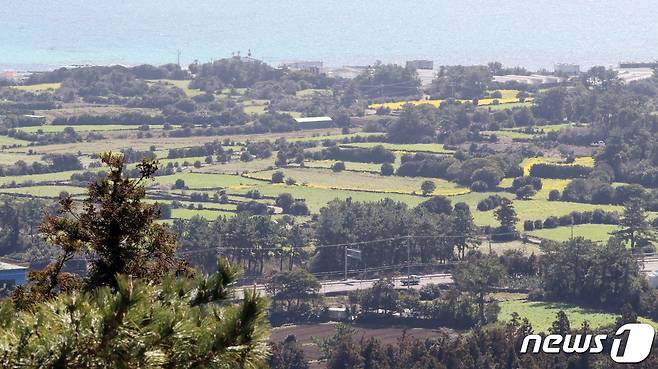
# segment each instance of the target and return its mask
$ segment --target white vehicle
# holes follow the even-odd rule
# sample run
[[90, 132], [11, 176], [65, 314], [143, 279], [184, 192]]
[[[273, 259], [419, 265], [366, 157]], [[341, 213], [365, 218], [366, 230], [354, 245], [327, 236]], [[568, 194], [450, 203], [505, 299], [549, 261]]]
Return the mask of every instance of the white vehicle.
[[418, 285], [420, 282], [420, 277], [416, 275], [412, 275], [402, 278], [401, 282], [403, 286], [409, 286]]

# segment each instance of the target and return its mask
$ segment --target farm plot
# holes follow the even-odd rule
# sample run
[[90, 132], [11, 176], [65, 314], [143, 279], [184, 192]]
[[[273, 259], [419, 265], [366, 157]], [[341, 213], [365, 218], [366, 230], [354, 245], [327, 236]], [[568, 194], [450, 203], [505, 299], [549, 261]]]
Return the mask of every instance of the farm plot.
[[175, 184], [176, 180], [180, 179], [184, 181], [186, 186], [191, 189], [204, 189], [227, 188], [243, 187], [253, 185], [260, 184], [263, 182], [235, 175], [186, 172], [182, 172], [176, 174], [165, 176], [160, 176], [155, 178], [158, 184], [166, 186], [171, 186]]
[[61, 87], [61, 83], [40, 83], [42, 84], [27, 85], [13, 86], [11, 87], [19, 90], [31, 92], [40, 92], [56, 90], [60, 88]]
[[56, 182], [69, 181], [72, 174], [82, 173], [82, 170], [74, 170], [72, 171], [67, 171], [50, 173], [38, 174], [0, 177], [0, 185], [7, 185], [13, 183], [19, 184], [24, 183], [31, 183], [38, 184], [44, 182]]
[[530, 140], [538, 136], [536, 134], [532, 134], [521, 132], [516, 131], [500, 130], [495, 131], [483, 131], [479, 132], [484, 136], [488, 136], [489, 137], [494, 135], [497, 137], [502, 137], [512, 139], [526, 140]]
[[45, 116], [47, 121], [50, 122], [57, 118], [66, 118], [74, 116], [86, 115], [95, 116], [105, 115], [110, 116], [116, 116], [127, 113], [137, 113], [150, 116], [161, 116], [162, 114], [159, 109], [149, 108], [141, 108], [127, 107], [115, 105], [90, 105], [77, 103], [70, 105], [64, 104], [64, 106], [57, 109], [41, 110], [35, 110], [35, 114]]
[[[28, 133], [58, 133], [63, 131], [68, 127], [72, 128], [77, 132], [95, 132], [110, 131], [133, 130], [139, 129], [140, 125], [130, 125], [108, 124], [98, 124], [96, 125], [73, 125], [69, 126], [65, 125], [48, 125], [24, 127], [17, 128], [17, 130]], [[150, 129], [161, 129], [163, 125], [150, 125]]]
[[[570, 179], [550, 179], [542, 178], [542, 188], [531, 198], [536, 199], [547, 199], [550, 191], [555, 190], [562, 192], [564, 189], [571, 181]], [[504, 178], [499, 185], [499, 187], [504, 188], [508, 188], [512, 186], [513, 182], [513, 178]]]
[[[573, 237], [583, 237], [590, 240], [599, 242], [600, 241], [607, 241], [611, 236], [611, 232], [619, 229], [619, 225], [595, 224], [582, 224], [573, 226]], [[567, 226], [565, 227], [560, 227], [549, 229], [542, 229], [529, 232], [530, 235], [542, 238], [561, 242], [569, 240], [571, 237], [571, 227]]]
[[[347, 171], [367, 172], [374, 173], [379, 173], [381, 170], [381, 164], [368, 163], [354, 162], [344, 162]], [[308, 168], [328, 169], [331, 168], [333, 164], [337, 162], [332, 160], [319, 160], [315, 161], [308, 161], [304, 162], [304, 166]]]
[[[523, 299], [504, 301], [500, 303], [501, 310], [499, 314], [499, 321], [507, 321], [511, 318], [511, 314], [515, 312], [522, 318], [527, 318], [532, 326], [535, 332], [547, 332], [556, 318], [557, 313], [562, 309], [566, 314], [572, 327], [579, 327], [587, 319], [592, 329], [600, 328], [614, 324], [618, 315], [605, 312], [583, 308], [576, 305], [564, 303], [538, 302], [534, 302]], [[658, 323], [643, 318], [639, 318], [641, 322], [647, 323], [657, 327]]]
[[[211, 165], [204, 166], [201, 168], [195, 170], [195, 172], [208, 173], [231, 174], [239, 174], [270, 169], [274, 166], [274, 157], [263, 159], [255, 159], [249, 162], [244, 162], [237, 160], [233, 160], [224, 164], [216, 162]], [[166, 159], [170, 161], [175, 159]]]
[[[543, 220], [550, 216], [554, 216], [559, 217], [563, 215], [567, 215], [574, 211], [592, 211], [596, 209], [602, 209], [606, 211], [616, 211], [621, 213], [624, 207], [612, 205], [597, 205], [580, 203], [556, 201], [549, 201], [545, 199], [531, 199], [529, 200], [513, 200], [514, 207], [520, 220], [516, 227], [522, 230], [523, 221], [528, 220]], [[475, 221], [479, 225], [489, 225], [493, 226], [499, 224], [494, 215], [494, 210], [483, 212], [475, 210], [474, 205], [469, 203], [471, 207]]]
[[[315, 135], [332, 134], [340, 133], [339, 129], [333, 128], [331, 129], [324, 129], [275, 133], [271, 133], [244, 135], [204, 136], [182, 137], [152, 137], [148, 138], [124, 137], [109, 138], [101, 141], [91, 142], [81, 142], [73, 144], [57, 144], [38, 146], [39, 153], [68, 153], [80, 151], [84, 154], [96, 154], [106, 151], [118, 151], [125, 148], [132, 148], [135, 150], [148, 150], [152, 146], [156, 146], [158, 150], [195, 146], [201, 145], [211, 142], [222, 142], [225, 138], [236, 142], [268, 140], [273, 141], [279, 138], [300, 138], [304, 139]], [[29, 148], [21, 148], [20, 150], [26, 152]]]
[[310, 187], [295, 185], [273, 184], [261, 182], [261, 184], [250, 186], [229, 188], [228, 194], [239, 194], [243, 195], [252, 190], [258, 190], [264, 196], [271, 197], [275, 197], [283, 193], [289, 193], [294, 197], [298, 199], [304, 199], [311, 212], [316, 213], [329, 202], [336, 199], [344, 200], [351, 197], [355, 201], [378, 201], [387, 198], [405, 203], [412, 207], [428, 199], [429, 198], [405, 194], [356, 191]]
[[325, 96], [332, 96], [332, 90], [330, 89], [314, 89], [310, 88], [312, 89], [307, 89], [301, 90], [296, 92], [296, 96], [305, 98], [312, 97], [316, 95]]
[[0, 151], [0, 165], [11, 165], [19, 161], [23, 161], [29, 164], [33, 162], [43, 162], [40, 155], [29, 154], [25, 153], [16, 152]]
[[420, 152], [438, 154], [450, 154], [454, 153], [454, 150], [445, 149], [444, 144], [397, 144], [378, 142], [363, 142], [359, 143], [354, 143], [344, 144], [340, 147], [359, 148], [371, 148], [380, 145], [387, 149], [392, 151], [409, 152]]
[[[289, 142], [311, 142], [315, 141], [317, 142], [321, 142], [326, 140], [335, 141], [349, 140], [356, 137], [366, 137], [379, 136], [384, 137], [383, 133], [371, 132], [357, 132], [359, 133], [339, 134], [335, 134], [319, 135], [315, 134], [304, 137], [300, 137], [292, 138], [288, 139]], [[309, 132], [308, 130], [303, 132]]]
[[532, 107], [533, 103], [532, 99], [527, 99], [523, 102], [515, 102], [495, 105], [495, 104], [483, 106], [482, 108], [485, 108], [491, 111], [498, 111], [502, 110], [518, 108], [523, 107]]
[[[320, 338], [332, 336], [335, 332], [335, 327], [334, 323], [323, 323], [319, 324], [311, 324], [289, 325], [273, 328], [271, 332], [271, 342], [280, 342], [286, 339], [290, 335], [294, 335], [297, 341], [302, 347], [306, 359], [311, 361], [310, 368], [324, 368], [327, 364], [316, 361], [321, 358], [321, 353], [318, 347], [314, 341], [315, 336]], [[398, 342], [399, 338], [405, 335], [409, 338], [421, 340], [437, 337], [441, 333], [441, 329], [416, 328], [396, 327], [365, 327], [355, 326], [355, 340], [373, 338], [377, 338], [383, 345], [390, 344], [394, 345]]]
[[[454, 183], [445, 180], [433, 178], [385, 176], [370, 173], [350, 172], [341, 172], [335, 173], [329, 170], [308, 168], [286, 168], [281, 170], [284, 174], [286, 178], [292, 178], [304, 186], [317, 188], [357, 190], [374, 192], [389, 193], [404, 193], [411, 194], [420, 193], [420, 186], [426, 180], [431, 180], [438, 186], [432, 195], [455, 195], [470, 192], [467, 188], [461, 187]], [[266, 171], [249, 174], [250, 178], [265, 180], [270, 180], [275, 170]]]
[[0, 147], [7, 147], [22, 146], [26, 146], [31, 143], [30, 142], [30, 141], [23, 140], [3, 135], [0, 135]]
[[232, 212], [217, 210], [204, 209], [200, 209], [176, 208], [177, 209], [172, 209], [172, 213], [171, 217], [175, 219], [190, 219], [195, 216], [199, 216], [208, 220], [214, 220], [220, 217], [230, 217], [235, 216], [236, 213]]
[[29, 196], [48, 198], [58, 198], [61, 192], [65, 192], [73, 196], [82, 194], [86, 192], [86, 189], [82, 187], [59, 185], [54, 186], [50, 185], [44, 186], [16, 187], [18, 188], [0, 188], [0, 194], [7, 194]]
[[581, 157], [575, 158], [574, 162], [569, 164], [562, 162], [560, 158], [552, 157], [538, 157], [528, 158], [523, 161], [521, 165], [525, 176], [529, 176], [532, 167], [537, 164], [549, 164], [566, 165], [564, 166], [573, 165], [579, 165], [589, 167], [594, 167], [594, 160], [591, 156]]

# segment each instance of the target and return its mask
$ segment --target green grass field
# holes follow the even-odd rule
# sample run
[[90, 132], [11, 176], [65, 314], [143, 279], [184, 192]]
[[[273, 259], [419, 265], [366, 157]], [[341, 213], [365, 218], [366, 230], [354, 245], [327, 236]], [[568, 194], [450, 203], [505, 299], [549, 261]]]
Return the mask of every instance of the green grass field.
[[161, 185], [170, 186], [174, 184], [178, 178], [185, 181], [185, 185], [191, 189], [218, 188], [233, 188], [260, 184], [263, 182], [235, 175], [219, 174], [203, 173], [181, 172], [173, 175], [156, 177], [157, 183]]
[[290, 142], [296, 142], [305, 141], [311, 142], [316, 141], [321, 142], [327, 140], [335, 141], [348, 140], [354, 137], [382, 136], [383, 136], [383, 133], [369, 132], [359, 132], [357, 133], [340, 134], [318, 135], [314, 135], [305, 137], [291, 138], [287, 140]]
[[[542, 188], [531, 198], [539, 200], [543, 200], [547, 199], [549, 194], [551, 190], [557, 190], [561, 192], [565, 189], [564, 188], [572, 181], [569, 179], [548, 179], [542, 178]], [[512, 186], [514, 178], [504, 178], [499, 185], [499, 187], [504, 188], [508, 188]], [[514, 197], [514, 194], [509, 194], [508, 197]]]
[[15, 163], [20, 160], [30, 164], [34, 162], [42, 162], [41, 155], [32, 155], [25, 153], [18, 152], [0, 151], [0, 165], [11, 165]]
[[270, 169], [270, 168], [274, 167], [275, 154], [273, 157], [262, 159], [255, 159], [247, 163], [241, 161], [236, 159], [223, 164], [216, 162], [212, 164], [195, 170], [194, 172], [227, 174], [239, 174]]
[[[294, 178], [298, 184], [314, 188], [358, 190], [388, 193], [406, 193], [410, 194], [421, 193], [420, 188], [423, 181], [428, 180], [433, 181], [437, 187], [433, 194], [436, 195], [449, 195], [462, 194], [470, 191], [466, 188], [461, 187], [454, 183], [440, 179], [431, 179], [419, 177], [414, 177], [382, 176], [378, 174], [345, 171], [336, 173], [327, 169], [303, 168], [285, 168], [280, 170], [285, 174], [286, 178]], [[270, 180], [275, 170], [266, 171], [249, 174], [249, 177], [264, 180]]]
[[263, 183], [259, 185], [245, 187], [231, 188], [228, 191], [229, 194], [245, 194], [251, 190], [257, 190], [264, 196], [275, 197], [282, 193], [289, 193], [298, 199], [305, 199], [308, 206], [312, 213], [316, 213], [329, 202], [335, 199], [344, 200], [351, 197], [354, 201], [378, 201], [386, 198], [390, 198], [395, 201], [403, 202], [412, 207], [428, 199], [424, 197], [402, 194], [396, 194], [392, 193], [386, 194], [381, 193], [317, 188], [293, 185], [295, 186], [290, 186], [282, 184], [271, 184]]
[[85, 193], [87, 189], [80, 187], [68, 186], [64, 185], [50, 186], [51, 185], [45, 186], [36, 186], [12, 188], [0, 188], [0, 193], [5, 194], [15, 194], [28, 195], [38, 197], [42, 197], [55, 198], [59, 197], [60, 193], [64, 191], [72, 195], [79, 195]]
[[3, 146], [26, 146], [31, 142], [24, 140], [22, 140], [7, 136], [3, 135], [0, 135], [0, 147]]
[[606, 211], [616, 211], [620, 213], [623, 211], [623, 207], [614, 205], [598, 205], [579, 203], [556, 201], [549, 201], [545, 198], [539, 198], [527, 200], [517, 200], [513, 194], [502, 192], [487, 192], [483, 193], [472, 193], [450, 197], [453, 204], [457, 202], [464, 202], [469, 205], [473, 214], [476, 224], [481, 225], [489, 225], [493, 226], [499, 224], [494, 215], [494, 210], [484, 212], [477, 210], [477, 203], [489, 195], [497, 194], [497, 195], [508, 198], [513, 201], [514, 207], [520, 220], [516, 227], [521, 230], [523, 225], [524, 220], [543, 220], [552, 215], [559, 217], [559, 216], [566, 215], [574, 211], [592, 211], [596, 209], [602, 209]]
[[442, 154], [449, 154], [455, 152], [452, 150], [445, 149], [443, 144], [397, 144], [377, 142], [364, 142], [360, 143], [352, 143], [341, 145], [342, 147], [371, 148], [380, 145], [389, 150], [395, 151], [414, 152], [422, 152]]
[[[611, 237], [610, 232], [620, 229], [618, 225], [592, 224], [582, 224], [573, 226], [573, 233], [574, 237], [582, 237], [594, 241], [606, 241]], [[571, 235], [571, 226], [556, 227], [558, 228], [536, 230], [528, 233], [541, 238], [543, 238], [558, 241], [566, 241], [570, 239]]]
[[296, 92], [296, 96], [305, 98], [308, 97], [312, 97], [315, 95], [327, 96], [331, 96], [333, 92], [329, 89], [304, 89], [306, 90], [301, 90]]
[[[209, 202], [204, 202], [182, 201], [177, 201], [183, 205], [179, 208], [186, 208], [190, 205], [193, 205], [196, 209], [198, 204], [202, 205], [203, 209], [219, 210], [232, 211], [236, 210], [237, 205], [231, 204], [224, 204]], [[158, 199], [158, 200], [150, 198], [150, 194], [147, 194], [147, 198], [146, 203], [170, 203], [170, 201]]]
[[190, 219], [195, 216], [200, 216], [208, 220], [214, 220], [221, 216], [231, 217], [236, 215], [232, 212], [222, 211], [202, 209], [203, 210], [194, 209], [178, 208], [176, 209], [172, 209], [172, 218], [185, 219]]
[[[507, 300], [500, 303], [501, 310], [499, 316], [499, 321], [508, 321], [511, 317], [512, 312], [518, 313], [521, 318], [527, 318], [532, 326], [535, 332], [547, 332], [559, 311], [562, 310], [566, 313], [570, 322], [571, 328], [579, 328], [586, 319], [593, 329], [604, 327], [615, 323], [617, 315], [611, 313], [598, 311], [584, 308], [571, 304], [563, 303], [539, 302], [529, 301], [522, 299], [520, 300]], [[640, 317], [640, 321], [658, 327], [658, 323]]]
[[36, 184], [41, 182], [62, 181], [66, 181], [70, 180], [71, 175], [77, 173], [84, 172], [79, 170], [75, 170], [73, 171], [69, 171], [50, 173], [29, 175], [11, 176], [0, 177], [0, 184], [9, 184], [13, 182], [18, 184], [23, 183], [32, 182]]
[[[379, 173], [381, 169], [381, 164], [368, 163], [352, 162], [344, 162], [347, 171], [351, 171], [370, 172]], [[308, 161], [304, 162], [304, 166], [308, 168], [322, 168], [327, 169], [331, 168], [336, 161], [330, 160], [319, 160], [315, 161]]]

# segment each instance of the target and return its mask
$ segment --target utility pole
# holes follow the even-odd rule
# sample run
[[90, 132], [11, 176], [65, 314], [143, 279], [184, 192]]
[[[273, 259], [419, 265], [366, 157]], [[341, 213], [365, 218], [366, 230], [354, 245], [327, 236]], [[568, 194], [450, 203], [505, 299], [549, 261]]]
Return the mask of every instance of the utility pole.
[[411, 268], [410, 249], [410, 244], [409, 240], [406, 241], [407, 251], [407, 280], [409, 280], [411, 275], [410, 268]]
[[180, 68], [181, 64], [180, 60], [181, 56], [181, 50], [179, 50], [181, 49], [177, 50], [177, 64]]
[[347, 263], [348, 262], [347, 249], [348, 249], [347, 244], [344, 248], [344, 280], [347, 280]]

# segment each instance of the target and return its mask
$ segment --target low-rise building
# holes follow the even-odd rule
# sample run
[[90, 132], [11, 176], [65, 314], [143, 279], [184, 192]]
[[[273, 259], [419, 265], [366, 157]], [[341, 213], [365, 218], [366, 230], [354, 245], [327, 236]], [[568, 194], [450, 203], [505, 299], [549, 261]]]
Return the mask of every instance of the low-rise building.
[[411, 60], [406, 62], [406, 67], [412, 69], [419, 70], [417, 69], [426, 70], [433, 70], [434, 68], [434, 62], [431, 60]]
[[567, 76], [576, 76], [580, 74], [580, 66], [576, 64], [563, 63], [559, 63], [554, 65], [554, 72], [557, 74]]
[[305, 129], [311, 129], [330, 128], [334, 126], [332, 118], [327, 116], [320, 117], [313, 117], [295, 118], [295, 121], [299, 124], [300, 128]]
[[281, 63], [281, 67], [289, 69], [295, 71], [304, 71], [313, 73], [318, 74], [323, 71], [323, 62], [319, 61], [290, 61]]
[[493, 79], [494, 82], [501, 83], [511, 82], [524, 83], [533, 86], [547, 86], [559, 84], [565, 80], [565, 78], [549, 75], [544, 75], [534, 74], [529, 76], [523, 75], [512, 75], [494, 76]]

